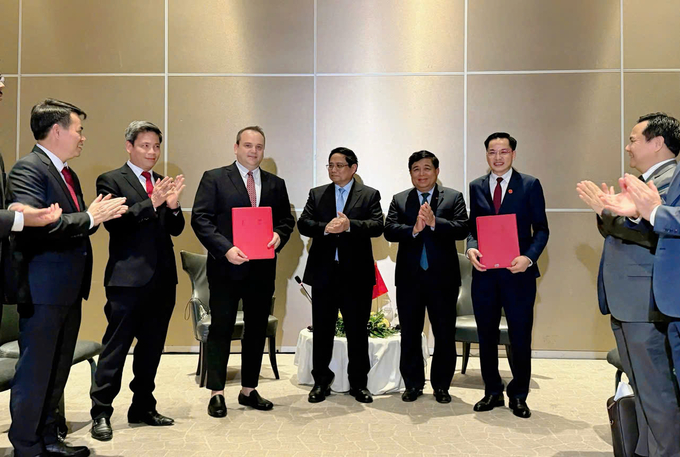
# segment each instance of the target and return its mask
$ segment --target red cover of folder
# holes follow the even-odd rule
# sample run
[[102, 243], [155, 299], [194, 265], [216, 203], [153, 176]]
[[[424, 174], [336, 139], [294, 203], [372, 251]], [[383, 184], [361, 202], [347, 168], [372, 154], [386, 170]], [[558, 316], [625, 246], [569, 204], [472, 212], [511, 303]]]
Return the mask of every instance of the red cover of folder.
[[484, 216], [476, 218], [478, 246], [478, 249], [482, 255], [480, 263], [489, 269], [510, 267], [513, 260], [520, 255], [519, 248], [516, 218], [515, 214]]
[[272, 211], [271, 207], [239, 207], [237, 208], [232, 208], [233, 242], [250, 260], [259, 259], [271, 259], [275, 257], [275, 249], [266, 247], [273, 237], [273, 226]]

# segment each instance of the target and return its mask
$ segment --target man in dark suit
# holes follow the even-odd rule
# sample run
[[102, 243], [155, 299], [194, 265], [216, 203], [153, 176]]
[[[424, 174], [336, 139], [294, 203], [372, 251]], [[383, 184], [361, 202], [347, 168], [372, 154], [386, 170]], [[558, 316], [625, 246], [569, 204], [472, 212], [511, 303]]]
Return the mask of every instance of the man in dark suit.
[[260, 165], [264, 157], [265, 135], [260, 126], [249, 126], [238, 132], [234, 149], [236, 161], [228, 166], [205, 172], [198, 187], [193, 206], [191, 224], [199, 240], [208, 251], [207, 271], [210, 293], [211, 324], [206, 348], [207, 368], [207, 388], [212, 391], [207, 413], [214, 417], [224, 417], [227, 413], [224, 392], [231, 339], [239, 303], [242, 298], [246, 328], [242, 342], [242, 388], [238, 398], [238, 403], [261, 410], [270, 410], [274, 404], [259, 395], [256, 389], [262, 360], [268, 318], [275, 286], [276, 258], [270, 259], [251, 260], [233, 243], [232, 224], [232, 208], [245, 207], [272, 207], [273, 236], [267, 247], [279, 252], [287, 242], [294, 228], [295, 220], [292, 214], [284, 180], [261, 169]]
[[89, 237], [102, 222], [118, 217], [127, 210], [124, 199], [98, 196], [87, 209], [77, 175], [66, 162], [80, 155], [84, 141], [82, 121], [86, 116], [82, 110], [69, 103], [48, 99], [32, 108], [30, 126], [37, 143], [30, 154], [19, 160], [9, 174], [8, 201], [44, 208], [57, 203], [64, 210], [58, 221], [43, 228], [28, 228], [16, 236], [14, 253], [19, 279], [18, 303], [20, 310], [20, 353], [10, 399], [12, 423], [8, 434], [18, 456], [33, 456], [45, 453], [49, 455], [89, 456], [89, 449], [84, 446], [71, 447], [58, 440], [56, 429], [56, 410], [70, 371], [81, 318], [81, 301], [89, 296], [92, 267], [92, 252]]
[[178, 199], [184, 187], [184, 179], [181, 174], [176, 178], [164, 177], [152, 171], [161, 154], [162, 133], [156, 125], [145, 121], [133, 121], [126, 130], [125, 137], [129, 161], [120, 168], [103, 174], [97, 178], [97, 192], [125, 198], [129, 209], [122, 217], [104, 224], [110, 235], [109, 256], [104, 278], [107, 300], [105, 311], [108, 323], [91, 393], [93, 426], [91, 432], [93, 438], [103, 441], [113, 438], [110, 418], [113, 412], [112, 402], [120, 390], [122, 375], [126, 357], [134, 338], [138, 340], [134, 352], [133, 370], [134, 379], [129, 386], [134, 394], [128, 413], [128, 423], [144, 423], [154, 426], [173, 425], [173, 419], [159, 414], [156, 409], [156, 400], [153, 395], [155, 377], [165, 342], [169, 323], [174, 308], [177, 279], [175, 259], [171, 237], [180, 235], [185, 223]]
[[469, 233], [465, 203], [461, 192], [438, 185], [439, 161], [433, 153], [422, 150], [412, 154], [409, 159], [409, 170], [414, 187], [395, 195], [391, 203], [385, 226], [385, 240], [399, 243], [395, 277], [395, 284], [397, 288], [397, 304], [401, 329], [401, 349], [400, 370], [405, 382], [406, 389], [402, 395], [402, 400], [408, 402], [415, 401], [422, 393], [425, 381], [425, 372], [421, 346], [421, 335], [423, 330], [426, 308], [436, 341], [431, 370], [431, 382], [436, 400], [440, 403], [448, 403], [452, 400], [448, 391], [454, 375], [457, 356], [455, 338], [456, 304], [460, 282], [460, 273], [455, 240], [465, 239]]
[[[487, 162], [491, 170], [489, 174], [480, 177], [470, 183], [470, 234], [467, 241], [467, 255], [474, 267], [471, 288], [471, 295], [478, 331], [482, 377], [485, 384], [485, 397], [473, 406], [475, 411], [489, 411], [495, 407], [504, 405], [503, 383], [498, 370], [498, 350], [500, 317], [503, 308], [508, 323], [512, 355], [511, 367], [513, 379], [507, 386], [510, 408], [517, 417], [530, 418], [531, 412], [526, 403], [531, 375], [531, 344], [534, 304], [536, 293], [536, 278], [540, 275], [536, 262], [548, 242], [549, 232], [543, 191], [539, 180], [532, 176], [520, 173], [511, 167], [516, 155], [516, 140], [506, 133], [498, 132], [490, 135], [485, 141]], [[516, 214], [520, 255], [514, 259], [508, 269], [488, 269], [478, 248], [476, 217], [497, 214]]]
[[[672, 361], [666, 350], [668, 319], [660, 313], [654, 301], [652, 291], [652, 269], [658, 236], [655, 232], [640, 232], [627, 227], [625, 217], [616, 215], [605, 208], [599, 195], [610, 192], [604, 183], [601, 188], [589, 181], [583, 181], [576, 185], [580, 198], [597, 213], [597, 227], [605, 239], [598, 277], [598, 296], [600, 309], [603, 314], [611, 314], [611, 324], [624, 370], [635, 392], [639, 437], [636, 453], [640, 455], [665, 456], [680, 456], [680, 408], [675, 398], [675, 385], [672, 372]], [[630, 142], [626, 148], [630, 158], [630, 165], [641, 173], [639, 180], [653, 183], [661, 195], [665, 195], [675, 170], [678, 150], [672, 151], [665, 145], [664, 136], [668, 134], [658, 113], [641, 116], [629, 136]]]
[[359, 402], [372, 403], [371, 393], [367, 389], [368, 373], [370, 369], [367, 328], [371, 307], [373, 287], [375, 283], [375, 271], [371, 239], [382, 234], [384, 225], [379, 192], [353, 179], [359, 163], [354, 152], [341, 146], [331, 151], [327, 167], [332, 183], [312, 189], [298, 224], [301, 235], [313, 238], [304, 275], [304, 282], [313, 287], [312, 316], [314, 333], [313, 344], [313, 375], [315, 384], [308, 397], [310, 403], [322, 402], [328, 394], [335, 375], [328, 367], [331, 361], [338, 310], [342, 313], [348, 345], [350, 394]]

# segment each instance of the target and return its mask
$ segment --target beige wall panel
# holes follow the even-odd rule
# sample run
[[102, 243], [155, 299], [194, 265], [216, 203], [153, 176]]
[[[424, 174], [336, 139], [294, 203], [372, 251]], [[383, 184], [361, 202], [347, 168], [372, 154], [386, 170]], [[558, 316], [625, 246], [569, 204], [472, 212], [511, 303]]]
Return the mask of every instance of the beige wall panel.
[[[35, 142], [30, 129], [30, 113], [31, 107], [47, 98], [55, 98], [73, 103], [87, 112], [88, 118], [84, 122], [85, 145], [81, 156], [69, 162], [77, 172], [82, 186], [86, 202], [90, 202], [95, 196], [95, 180], [100, 174], [123, 165], [129, 157], [125, 150], [124, 130], [132, 120], [148, 120], [163, 128], [164, 122], [164, 95], [163, 78], [157, 77], [32, 77], [22, 79], [20, 143], [20, 154], [25, 155], [30, 152]], [[160, 160], [154, 170], [163, 173], [163, 165]]]
[[97, 73], [164, 72], [164, 0], [130, 0], [102, 1], [72, 0], [68, 1], [32, 0], [23, 3], [22, 52], [22, 73]]
[[[631, 131], [640, 116], [648, 113], [662, 111], [680, 120], [680, 73], [625, 73], [624, 78], [624, 135], [626, 142]], [[627, 172], [640, 174], [628, 166], [629, 160], [628, 153], [624, 153]]]
[[464, 14], [465, 2], [461, 0], [404, 0], [396, 2], [391, 0], [379, 0], [357, 1], [319, 0], [317, 6], [317, 71], [325, 73], [386, 72], [439, 72], [463, 71], [464, 37]]
[[191, 207], [199, 183], [204, 171], [230, 164], [236, 159], [233, 150], [236, 134], [244, 126], [257, 124], [263, 127], [267, 139], [265, 155], [262, 168], [285, 179], [290, 200], [298, 209], [304, 205], [308, 191], [313, 183], [312, 165], [313, 161], [313, 77], [171, 77], [169, 84], [169, 150], [170, 174], [176, 169], [187, 176], [187, 186], [182, 202], [184, 207]]
[[321, 77], [317, 83], [317, 185], [330, 182], [326, 168], [329, 153], [334, 147], [345, 146], [355, 151], [359, 159], [358, 174], [366, 184], [381, 191], [383, 209], [387, 209], [394, 194], [412, 186], [408, 170], [408, 158], [412, 152], [425, 149], [435, 153], [440, 160], [440, 181], [443, 185], [461, 190], [464, 184], [463, 175], [463, 76], [404, 77], [395, 76], [391, 77]]
[[598, 306], [596, 285], [599, 262], [603, 244], [603, 239], [596, 228], [596, 219], [594, 213], [549, 213], [550, 238], [547, 247], [538, 262], [542, 276], [538, 280], [538, 285], [532, 346], [534, 350], [581, 351], [610, 351], [615, 345], [610, 325], [609, 317], [601, 314]]
[[16, 151], [16, 140], [17, 94], [17, 77], [5, 77], [5, 86], [0, 104], [0, 149], [7, 172], [15, 161]]
[[268, 0], [207, 0], [198, 5], [184, 0], [169, 0], [169, 71], [175, 72], [266, 73], [313, 73], [314, 57], [314, 0], [286, 0], [273, 2]]
[[18, 46], [19, 24], [19, 0], [0, 0], [0, 29], [1, 33], [0, 52], [0, 73], [7, 74], [18, 73]]
[[588, 69], [620, 68], [620, 0], [509, 0], [476, 0], [469, 2], [468, 21], [468, 71]]
[[499, 130], [509, 132], [518, 140], [517, 155], [515, 166], [517, 170], [539, 177], [543, 186], [548, 208], [584, 208], [575, 191], [577, 181], [588, 179], [598, 182], [614, 182], [620, 174], [621, 160], [620, 125], [620, 74], [592, 73], [587, 74], [495, 75], [471, 75], [468, 79], [468, 181], [472, 180], [486, 173], [488, 169], [483, 142], [489, 134]]
[[650, 2], [645, 0], [625, 0], [623, 10], [624, 68], [680, 68], [680, 54], [678, 50], [680, 46], [680, 30], [677, 25], [680, 21], [680, 3], [676, 0]]

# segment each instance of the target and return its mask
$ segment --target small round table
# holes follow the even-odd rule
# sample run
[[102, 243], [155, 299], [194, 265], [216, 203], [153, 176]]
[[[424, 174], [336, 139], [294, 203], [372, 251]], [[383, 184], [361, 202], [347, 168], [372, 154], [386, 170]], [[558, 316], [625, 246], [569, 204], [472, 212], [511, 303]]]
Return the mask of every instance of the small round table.
[[[367, 388], [373, 395], [396, 392], [405, 387], [399, 370], [400, 352], [400, 334], [385, 338], [369, 338], [369, 357], [371, 368], [368, 374], [368, 381]], [[300, 333], [298, 338], [294, 361], [298, 369], [298, 383], [304, 385], [314, 385], [314, 380], [311, 373], [313, 364], [312, 359], [313, 333], [304, 328]], [[335, 374], [335, 379], [330, 388], [335, 392], [347, 392], [350, 388], [347, 371], [348, 362], [347, 349], [347, 339], [343, 337], [335, 337], [330, 368]], [[426, 366], [429, 355], [426, 338], [423, 333], [421, 340], [423, 359]]]

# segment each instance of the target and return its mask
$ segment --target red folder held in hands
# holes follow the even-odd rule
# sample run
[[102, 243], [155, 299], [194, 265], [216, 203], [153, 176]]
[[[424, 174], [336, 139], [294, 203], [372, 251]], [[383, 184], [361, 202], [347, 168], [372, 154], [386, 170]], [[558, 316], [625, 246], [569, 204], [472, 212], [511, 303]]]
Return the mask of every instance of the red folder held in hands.
[[275, 257], [275, 251], [274, 247], [268, 248], [267, 245], [271, 240], [273, 236], [273, 226], [272, 211], [271, 207], [240, 207], [236, 208], [232, 208], [233, 242], [250, 260], [261, 259], [271, 259]]
[[476, 218], [478, 246], [478, 249], [482, 255], [480, 263], [489, 269], [510, 267], [513, 260], [520, 255], [519, 250], [516, 214], [507, 214], [501, 215], [484, 216]]

